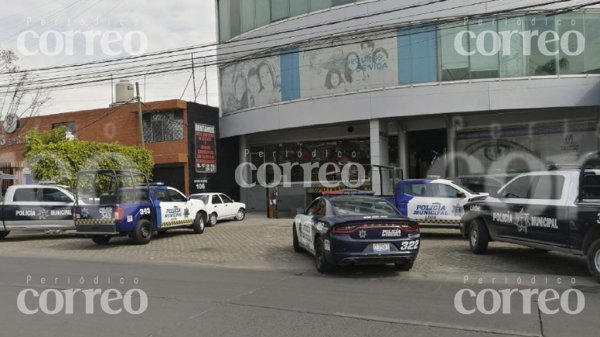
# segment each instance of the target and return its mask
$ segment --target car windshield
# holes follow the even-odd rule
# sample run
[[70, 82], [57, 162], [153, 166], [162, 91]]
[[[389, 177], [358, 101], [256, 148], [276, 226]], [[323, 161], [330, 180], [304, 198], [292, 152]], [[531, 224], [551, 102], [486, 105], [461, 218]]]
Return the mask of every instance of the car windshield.
[[344, 198], [342, 199], [333, 199], [330, 201], [335, 214], [340, 216], [351, 215], [378, 215], [395, 216], [399, 215], [398, 211], [388, 202], [382, 199], [370, 199], [358, 198], [356, 199]]
[[202, 201], [206, 204], [208, 204], [209, 198], [209, 196], [207, 195], [193, 195], [189, 197], [192, 199], [200, 200]]

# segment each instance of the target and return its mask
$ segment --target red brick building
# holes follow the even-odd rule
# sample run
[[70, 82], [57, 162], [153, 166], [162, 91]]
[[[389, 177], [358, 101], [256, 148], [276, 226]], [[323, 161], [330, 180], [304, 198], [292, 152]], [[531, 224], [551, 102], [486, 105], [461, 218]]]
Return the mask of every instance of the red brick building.
[[[217, 176], [216, 172], [209, 174], [201, 174], [195, 163], [195, 125], [211, 125], [215, 127], [215, 141], [218, 137], [218, 109], [180, 100], [168, 100], [143, 103], [142, 108], [145, 146], [152, 151], [155, 163], [154, 178], [179, 188], [187, 194], [207, 189], [207, 181]], [[17, 183], [25, 183], [31, 181], [23, 156], [25, 137], [28, 131], [32, 129], [45, 130], [65, 126], [77, 139], [91, 141], [115, 143], [126, 145], [141, 145], [138, 117], [137, 104], [128, 104], [107, 108], [63, 113], [20, 119], [18, 129], [12, 133], [2, 132], [0, 139], [0, 168], [3, 173], [17, 175]], [[227, 166], [221, 173], [228, 174]]]

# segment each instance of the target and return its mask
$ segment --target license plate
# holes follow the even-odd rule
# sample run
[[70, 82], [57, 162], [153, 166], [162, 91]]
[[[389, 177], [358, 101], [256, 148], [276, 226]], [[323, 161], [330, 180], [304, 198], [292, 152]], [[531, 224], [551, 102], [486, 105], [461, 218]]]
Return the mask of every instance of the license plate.
[[390, 244], [388, 243], [377, 243], [373, 244], [373, 251], [376, 253], [385, 253], [390, 251]]

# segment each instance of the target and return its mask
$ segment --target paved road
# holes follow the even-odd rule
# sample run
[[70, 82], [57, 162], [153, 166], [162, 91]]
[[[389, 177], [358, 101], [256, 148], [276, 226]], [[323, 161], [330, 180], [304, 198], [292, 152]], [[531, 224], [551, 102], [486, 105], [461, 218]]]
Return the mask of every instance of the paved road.
[[[453, 305], [456, 292], [463, 288], [478, 290], [486, 288], [499, 289], [516, 287], [514, 284], [492, 283], [489, 279], [480, 285], [452, 280], [427, 279], [412, 273], [398, 273], [389, 267], [352, 268], [330, 276], [323, 276], [309, 269], [303, 272], [254, 270], [153, 263], [82, 262], [53, 258], [0, 258], [2, 269], [0, 276], [0, 336], [42, 336], [46, 337], [95, 336], [211, 336], [458, 336], [596, 336], [600, 311], [600, 287], [593, 285], [578, 285], [586, 297], [585, 310], [579, 315], [542, 315], [535, 307], [531, 314], [522, 314], [522, 301], [517, 295], [510, 305], [512, 315], [463, 315], [458, 313]], [[46, 289], [118, 289], [123, 293], [133, 288], [142, 289], [149, 297], [147, 311], [137, 316], [124, 313], [114, 316], [106, 315], [96, 301], [94, 315], [85, 315], [85, 297], [74, 295], [74, 315], [21, 314], [17, 306], [17, 295], [28, 287], [41, 293]], [[30, 296], [26, 302], [29, 310], [39, 307], [39, 302]], [[552, 286], [561, 293], [570, 286]], [[48, 308], [55, 308], [55, 302], [50, 295]], [[111, 308], [118, 308], [121, 302], [115, 301]], [[79, 284], [83, 276], [85, 285]], [[99, 284], [93, 284], [96, 276]], [[138, 298], [133, 307], [137, 309]], [[125, 285], [119, 284], [122, 277]]]
[[[266, 336], [597, 336], [597, 318], [600, 313], [600, 286], [589, 278], [583, 258], [555, 253], [544, 253], [508, 244], [493, 244], [490, 254], [476, 257], [467, 250], [468, 244], [453, 230], [425, 230], [419, 260], [411, 272], [399, 273], [390, 267], [345, 268], [332, 275], [323, 276], [317, 273], [308, 254], [295, 254], [291, 248], [291, 219], [268, 220], [252, 214], [245, 222], [225, 222], [199, 236], [184, 230], [162, 236], [144, 246], [135, 246], [120, 238], [105, 247], [95, 246], [90, 240], [67, 235], [30, 235], [12, 234], [0, 244], [0, 336]], [[134, 288], [142, 289], [149, 297], [149, 309], [139, 316], [122, 313], [113, 317], [104, 313], [96, 298], [93, 315], [85, 315], [85, 295], [76, 294], [73, 315], [24, 314], [17, 309], [17, 297], [21, 290], [31, 288], [39, 292], [49, 289], [109, 289], [113, 287], [125, 292]], [[523, 296], [518, 292], [500, 303], [510, 309], [510, 314], [459, 314], [454, 303], [455, 294], [462, 289], [469, 289], [478, 294], [485, 289], [535, 289], [539, 291], [550, 287], [561, 294], [570, 289], [581, 291], [585, 300], [584, 311], [576, 315], [541, 313], [534, 295], [531, 313], [523, 313]], [[494, 294], [487, 290], [483, 310], [491, 310]], [[31, 308], [40, 306], [31, 295], [25, 303]], [[572, 296], [567, 300], [570, 309], [576, 308], [576, 297]], [[475, 308], [475, 298], [466, 298], [467, 308]], [[553, 310], [561, 304], [556, 300], [550, 306]], [[55, 301], [51, 295], [49, 307], [53, 308]]]
[[[298, 255], [293, 252], [291, 231], [292, 219], [267, 219], [257, 214], [250, 214], [244, 222], [233, 221], [223, 222], [213, 228], [207, 228], [203, 235], [193, 235], [190, 230], [178, 230], [160, 236], [147, 245], [139, 246], [132, 245], [124, 238], [114, 240], [107, 246], [97, 246], [88, 239], [83, 239], [70, 235], [24, 235], [11, 233], [6, 239], [0, 242], [0, 256], [42, 256], [88, 260], [96, 260], [100, 254], [103, 260], [139, 262], [185, 262], [209, 265], [261, 269], [269, 269], [300, 271], [312, 267], [312, 259], [307, 255]], [[453, 275], [460, 277], [465, 274], [482, 273], [516, 273], [565, 275], [589, 280], [586, 264], [583, 258], [557, 253], [545, 253], [510, 244], [496, 243], [491, 244], [491, 253], [483, 256], [474, 255], [468, 249], [468, 242], [462, 239], [456, 230], [440, 230], [424, 229], [419, 259], [412, 272], [433, 275]]]

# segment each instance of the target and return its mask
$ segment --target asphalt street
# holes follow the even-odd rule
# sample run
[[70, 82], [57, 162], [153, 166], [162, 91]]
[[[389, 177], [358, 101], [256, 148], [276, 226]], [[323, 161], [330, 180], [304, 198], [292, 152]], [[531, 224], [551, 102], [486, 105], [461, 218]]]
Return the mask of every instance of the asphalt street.
[[[556, 279], [545, 280], [538, 276], [533, 287], [530, 280], [523, 280], [520, 286], [512, 274], [508, 280], [499, 275], [492, 281], [493, 274], [486, 274], [482, 281], [472, 274], [465, 283], [465, 277], [445, 277], [441, 275], [396, 272], [392, 267], [347, 268], [331, 275], [320, 275], [310, 267], [303, 271], [226, 268], [176, 262], [168, 263], [160, 262], [130, 263], [74, 260], [54, 257], [1, 257], [0, 298], [1, 336], [42, 336], [46, 337], [97, 336], [392, 336], [598, 336], [598, 315], [600, 311], [600, 286], [584, 281], [573, 286], [585, 295], [585, 309], [577, 315], [570, 315], [563, 312], [553, 315], [542, 314], [534, 301], [532, 313], [524, 315], [522, 297], [514, 296], [508, 305], [511, 314], [460, 314], [453, 303], [458, 290], [469, 288], [478, 293], [481, 289], [552, 288], [561, 293], [573, 287], [566, 277], [559, 286]], [[92, 305], [93, 313], [86, 314], [86, 296], [73, 295], [73, 314], [65, 314], [66, 309], [55, 315], [40, 312], [30, 315], [22, 313], [17, 302], [22, 290], [32, 289], [40, 294], [49, 289], [106, 289], [116, 288], [123, 294], [132, 289], [141, 289], [147, 296], [147, 310], [137, 316], [124, 311], [115, 315], [104, 313], [99, 296]], [[25, 298], [26, 310], [58, 308], [54, 291], [45, 303], [32, 295]], [[132, 296], [132, 307], [140, 308], [141, 296]], [[466, 307], [475, 307], [475, 300], [465, 300]], [[123, 307], [123, 302], [113, 301], [111, 308]], [[576, 308], [571, 296], [570, 307]], [[69, 297], [60, 297], [67, 303]], [[494, 304], [487, 303], [488, 310]]]

